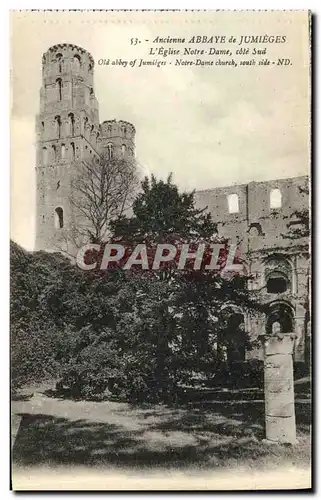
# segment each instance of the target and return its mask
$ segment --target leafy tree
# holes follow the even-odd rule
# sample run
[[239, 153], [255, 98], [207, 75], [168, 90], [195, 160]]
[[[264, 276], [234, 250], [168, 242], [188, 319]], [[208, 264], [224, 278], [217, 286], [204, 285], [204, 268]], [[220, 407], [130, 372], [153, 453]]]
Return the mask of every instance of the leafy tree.
[[10, 250], [10, 273], [11, 277], [10, 296], [10, 336], [11, 358], [11, 377], [13, 389], [32, 381], [39, 381], [45, 378], [52, 377], [57, 374], [57, 366], [55, 358], [56, 341], [60, 334], [46, 304], [44, 297], [54, 282], [60, 277], [62, 267], [68, 265], [59, 254], [47, 254], [43, 252], [28, 253], [15, 243], [11, 241]]

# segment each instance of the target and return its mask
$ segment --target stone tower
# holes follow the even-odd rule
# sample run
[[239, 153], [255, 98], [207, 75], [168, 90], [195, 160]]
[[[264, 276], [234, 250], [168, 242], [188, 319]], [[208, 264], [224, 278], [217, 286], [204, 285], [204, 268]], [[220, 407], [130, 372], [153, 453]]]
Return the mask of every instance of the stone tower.
[[71, 184], [82, 161], [98, 161], [102, 154], [112, 157], [134, 158], [135, 139], [135, 127], [128, 122], [112, 120], [99, 124], [99, 108], [94, 89], [94, 60], [90, 53], [78, 46], [70, 44], [58, 44], [49, 48], [42, 58], [42, 86], [40, 92], [40, 112], [36, 119], [37, 145], [36, 166], [37, 190], [36, 249], [51, 251], [64, 250], [70, 229], [75, 225], [76, 216], [75, 209], [70, 202]]

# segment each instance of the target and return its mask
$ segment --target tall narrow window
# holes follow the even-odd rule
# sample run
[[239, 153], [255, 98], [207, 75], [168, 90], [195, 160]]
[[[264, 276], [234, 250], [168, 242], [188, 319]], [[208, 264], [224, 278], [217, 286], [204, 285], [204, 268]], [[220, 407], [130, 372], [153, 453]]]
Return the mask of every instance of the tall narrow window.
[[107, 155], [108, 159], [112, 159], [113, 157], [113, 146], [112, 144], [108, 144], [107, 147]]
[[64, 224], [64, 221], [63, 210], [61, 207], [57, 207], [55, 210], [54, 218], [55, 226], [56, 229], [60, 229], [63, 228]]
[[60, 74], [62, 71], [62, 56], [63, 58], [62, 54], [58, 53], [57, 55], [56, 53], [57, 69]]
[[107, 130], [108, 135], [110, 136], [112, 132], [112, 128], [111, 125], [108, 125]]
[[71, 145], [72, 157], [73, 161], [75, 158], [75, 145], [72, 141]]
[[121, 130], [122, 136], [126, 136], [127, 129], [126, 128], [123, 124], [121, 127]]
[[66, 155], [66, 149], [64, 144], [62, 144], [61, 147], [61, 159], [64, 159]]
[[88, 117], [85, 117], [84, 119], [83, 132], [84, 136], [86, 136], [86, 134], [88, 123]]
[[56, 161], [57, 152], [56, 147], [55, 145], [52, 145], [52, 161]]
[[62, 82], [61, 78], [58, 78], [56, 81], [57, 98], [58, 101], [61, 101], [62, 99]]
[[122, 156], [125, 156], [126, 150], [126, 145], [123, 144], [121, 147], [121, 152]]
[[238, 195], [234, 193], [235, 194], [232, 194], [228, 195], [227, 199], [228, 203], [228, 209], [229, 213], [238, 213], [239, 211], [239, 199]]
[[43, 120], [41, 123], [41, 132], [42, 138], [44, 135], [45, 129], [45, 125]]
[[44, 165], [47, 165], [48, 163], [48, 152], [46, 147], [43, 147], [42, 152], [42, 161]]
[[69, 113], [68, 116], [69, 129], [68, 132], [69, 135], [74, 136], [74, 131], [75, 133], [74, 126], [74, 115], [73, 113]]
[[73, 66], [76, 71], [79, 71], [80, 69], [81, 64], [81, 60], [79, 55], [75, 55], [73, 58]]
[[60, 138], [61, 136], [61, 120], [60, 116], [56, 116], [55, 119], [56, 135], [57, 138]]
[[270, 208], [273, 209], [281, 208], [282, 204], [282, 195], [280, 189], [276, 188], [277, 189], [272, 189], [270, 192]]

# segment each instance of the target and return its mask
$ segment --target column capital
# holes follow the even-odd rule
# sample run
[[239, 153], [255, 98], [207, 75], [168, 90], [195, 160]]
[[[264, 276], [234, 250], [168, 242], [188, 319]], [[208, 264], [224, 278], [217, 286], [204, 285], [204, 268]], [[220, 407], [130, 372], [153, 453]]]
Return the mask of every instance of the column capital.
[[279, 332], [276, 334], [263, 334], [257, 337], [261, 341], [264, 346], [265, 352], [266, 355], [281, 354], [292, 354], [294, 347], [294, 343], [298, 335], [294, 332], [286, 333]]

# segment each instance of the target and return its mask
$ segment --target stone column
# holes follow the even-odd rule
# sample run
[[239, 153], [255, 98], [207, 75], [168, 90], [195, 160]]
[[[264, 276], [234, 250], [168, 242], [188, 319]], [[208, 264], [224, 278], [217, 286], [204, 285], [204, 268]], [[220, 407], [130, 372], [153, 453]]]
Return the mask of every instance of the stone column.
[[282, 443], [294, 443], [296, 439], [295, 409], [294, 402], [293, 354], [295, 337], [294, 333], [279, 333], [275, 334], [260, 336], [264, 343], [264, 383], [266, 439], [270, 441]]

